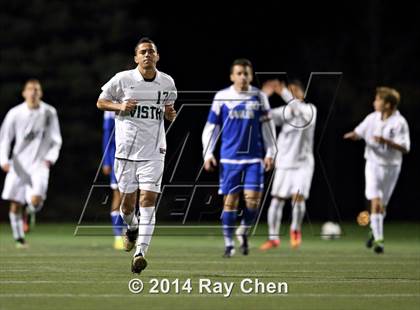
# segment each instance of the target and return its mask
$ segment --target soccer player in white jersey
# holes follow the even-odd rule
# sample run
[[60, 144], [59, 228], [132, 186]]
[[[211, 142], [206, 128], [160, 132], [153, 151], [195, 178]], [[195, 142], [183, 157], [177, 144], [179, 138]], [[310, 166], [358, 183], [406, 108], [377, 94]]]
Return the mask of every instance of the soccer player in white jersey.
[[[103, 86], [97, 104], [98, 109], [116, 112], [115, 125], [116, 150], [115, 157], [115, 171], [119, 190], [123, 196], [120, 211], [122, 217], [127, 225], [127, 230], [124, 239], [124, 249], [130, 252], [137, 243], [136, 249], [131, 264], [132, 273], [140, 273], [147, 265], [145, 258], [155, 226], [155, 205], [157, 197], [160, 191], [166, 150], [166, 140], [163, 116], [171, 122], [176, 118], [176, 112], [173, 106], [177, 97], [177, 93], [173, 79], [168, 75], [155, 69], [159, 56], [156, 45], [149, 38], [142, 38], [136, 46], [134, 60], [137, 65], [135, 69], [117, 73], [114, 77]], [[140, 216], [136, 216], [137, 189], [140, 189], [139, 209]]]
[[304, 102], [304, 90], [300, 81], [296, 80], [291, 81], [287, 86], [282, 82], [275, 80], [264, 85], [263, 90], [267, 92], [267, 85], [272, 87], [271, 93], [276, 92], [288, 104], [272, 110], [272, 117], [277, 126], [281, 126], [281, 131], [277, 140], [277, 147], [278, 151], [275, 164], [276, 170], [271, 192], [272, 198], [268, 211], [267, 218], [269, 230], [269, 239], [261, 245], [260, 250], [266, 250], [280, 246], [280, 228], [285, 201], [291, 198], [292, 210], [292, 222], [290, 228], [290, 244], [293, 249], [300, 246], [302, 237], [301, 228], [306, 208], [305, 200], [308, 200], [314, 168], [313, 143], [317, 108], [312, 104]]
[[250, 85], [253, 75], [251, 62], [246, 59], [240, 59], [233, 61], [230, 78], [233, 84], [229, 87], [220, 91], [215, 95], [202, 136], [204, 163], [205, 170], [212, 171], [217, 164], [213, 151], [219, 136], [221, 141], [220, 168], [220, 184], [219, 193], [224, 195], [224, 204], [221, 218], [225, 242], [225, 248], [224, 257], [229, 258], [235, 253], [233, 237], [239, 201], [240, 193], [244, 193], [245, 206], [241, 223], [236, 232], [239, 241], [242, 254], [247, 255], [249, 251], [248, 242], [248, 233], [257, 215], [264, 184], [264, 170], [272, 170], [276, 151], [275, 146], [275, 128], [269, 114], [270, 107], [266, 96], [258, 89]]
[[[25, 83], [22, 94], [25, 101], [11, 109], [7, 114], [2, 124], [0, 132], [0, 163], [2, 170], [7, 173], [2, 194], [2, 199], [10, 201], [9, 216], [14, 239], [18, 248], [23, 248], [27, 246], [23, 225], [23, 205], [28, 204], [27, 212], [35, 213], [41, 209], [46, 198], [49, 178], [50, 167], [57, 161], [62, 142], [57, 114], [55, 108], [42, 101], [42, 88], [40, 82], [35, 79], [30, 79]], [[12, 141], [14, 141], [14, 146], [11, 152]]]
[[410, 140], [408, 123], [397, 109], [400, 99], [400, 95], [398, 91], [392, 88], [386, 87], [377, 87], [376, 94], [374, 103], [375, 111], [370, 114], [351, 132], [345, 134], [343, 138], [354, 140], [364, 139], [365, 143], [365, 149], [364, 156], [366, 160], [365, 171], [365, 196], [370, 202], [371, 207], [370, 222], [370, 226], [374, 240], [371, 237], [366, 244], [369, 249], [373, 246], [374, 252], [379, 254], [384, 252], [384, 246], [383, 223], [387, 205], [390, 199], [398, 179], [402, 163], [402, 155], [408, 153], [410, 149]]

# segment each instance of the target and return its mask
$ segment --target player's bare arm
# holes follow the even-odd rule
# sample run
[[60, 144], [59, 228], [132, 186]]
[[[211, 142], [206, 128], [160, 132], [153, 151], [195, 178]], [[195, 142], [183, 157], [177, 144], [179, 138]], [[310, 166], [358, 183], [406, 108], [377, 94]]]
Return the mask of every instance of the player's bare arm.
[[175, 120], [177, 113], [175, 109], [173, 104], [165, 106], [165, 113], [164, 111], [165, 119], [166, 119], [171, 122]]
[[117, 103], [109, 100], [103, 99], [99, 99], [97, 102], [97, 106], [99, 110], [105, 111], [109, 111], [118, 112], [122, 111], [123, 112], [129, 112], [135, 110], [136, 108], [137, 101], [132, 99], [130, 99], [121, 103]]
[[401, 145], [396, 143], [389, 139], [387, 139], [381, 136], [374, 136], [375, 143], [376, 142], [380, 144], [386, 145], [391, 148], [395, 149], [403, 153], [403, 154], [407, 154], [408, 152], [408, 151], [405, 147]]
[[360, 136], [355, 133], [357, 132], [352, 131], [350, 132], [349, 132], [345, 134], [344, 134], [343, 138], [346, 139], [355, 141], [360, 139], [361, 138]]

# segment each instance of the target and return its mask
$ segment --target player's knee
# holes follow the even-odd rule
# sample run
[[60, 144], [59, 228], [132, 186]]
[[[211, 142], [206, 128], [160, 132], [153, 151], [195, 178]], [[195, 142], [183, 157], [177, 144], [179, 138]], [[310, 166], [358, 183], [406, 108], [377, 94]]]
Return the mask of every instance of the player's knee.
[[258, 208], [260, 203], [261, 195], [259, 192], [254, 192], [252, 193], [246, 192], [244, 193], [244, 197], [245, 203], [247, 208]]
[[237, 194], [229, 194], [224, 197], [224, 210], [230, 211], [231, 210], [235, 210], [238, 208], [239, 202], [239, 195]]
[[156, 194], [154, 193], [142, 193], [140, 196], [140, 206], [143, 207], [151, 207], [155, 206], [156, 200]]
[[134, 211], [135, 207], [136, 192], [132, 194], [123, 194], [121, 200], [120, 208], [121, 212], [125, 214], [125, 215], [129, 215]]
[[10, 209], [9, 209], [11, 213], [13, 213], [17, 214], [22, 212], [22, 205], [19, 203], [12, 201], [10, 204]]
[[37, 195], [38, 196], [32, 196], [31, 199], [31, 204], [34, 206], [38, 206], [42, 204], [43, 202], [43, 201], [42, 197]]
[[292, 199], [292, 200], [296, 202], [300, 202], [304, 201], [304, 196], [300, 194], [293, 194]]
[[375, 198], [377, 199], [372, 199], [371, 204], [371, 213], [383, 213], [384, 211], [382, 204], [380, 200], [381, 199]]

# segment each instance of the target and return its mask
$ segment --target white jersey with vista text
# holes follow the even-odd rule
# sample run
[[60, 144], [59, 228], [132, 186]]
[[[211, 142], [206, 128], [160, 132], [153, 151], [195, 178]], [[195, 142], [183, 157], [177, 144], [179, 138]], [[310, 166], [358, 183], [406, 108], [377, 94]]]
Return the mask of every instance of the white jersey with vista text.
[[137, 100], [137, 108], [131, 112], [117, 112], [115, 119], [116, 158], [138, 161], [141, 160], [164, 160], [166, 149], [166, 142], [164, 124], [164, 113], [165, 105], [169, 105], [173, 104], [177, 97], [177, 92], [173, 79], [168, 75], [157, 70], [155, 78], [151, 81], [145, 80], [137, 68], [136, 69], [120, 72], [118, 73], [102, 87], [102, 92], [99, 98], [121, 103], [130, 99]]
[[309, 103], [303, 102], [295, 98], [287, 88], [284, 88], [281, 95], [284, 101], [289, 104], [273, 109], [272, 110], [272, 117], [277, 126], [281, 126], [281, 131], [277, 139], [277, 147], [276, 168], [281, 168], [285, 169], [292, 168], [299, 168], [305, 166], [313, 166], [314, 162], [313, 151], [314, 134], [315, 128], [317, 111], [315, 106]]
[[25, 101], [11, 109], [7, 114], [2, 124], [0, 132], [0, 163], [2, 166], [9, 163], [9, 156], [13, 140], [14, 142], [14, 147], [11, 155], [12, 165], [16, 170], [21, 169], [25, 171], [30, 172], [33, 166], [43, 161], [49, 161], [54, 164], [58, 158], [62, 142], [56, 109], [42, 101], [39, 107], [34, 109], [30, 109]]
[[386, 145], [375, 142], [374, 137], [376, 136], [380, 136], [404, 147], [408, 152], [410, 149], [410, 140], [408, 123], [399, 111], [395, 111], [388, 119], [382, 121], [382, 116], [381, 112], [373, 112], [366, 117], [355, 129], [356, 134], [365, 140], [366, 145], [364, 155], [365, 159], [381, 165], [402, 165], [402, 152], [401, 152]]

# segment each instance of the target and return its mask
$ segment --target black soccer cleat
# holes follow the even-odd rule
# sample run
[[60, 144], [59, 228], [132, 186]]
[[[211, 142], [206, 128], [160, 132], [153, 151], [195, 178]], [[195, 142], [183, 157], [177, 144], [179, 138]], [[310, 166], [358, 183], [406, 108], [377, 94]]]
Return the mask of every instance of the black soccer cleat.
[[139, 274], [147, 267], [147, 262], [141, 253], [133, 257], [131, 264], [131, 269], [132, 273]]
[[368, 249], [372, 248], [373, 247], [374, 239], [372, 232], [369, 232], [369, 237], [365, 244]]
[[134, 230], [130, 230], [128, 228], [123, 239], [123, 242], [124, 250], [128, 252], [131, 251], [134, 247], [135, 246], [138, 235], [138, 229]]
[[228, 258], [232, 257], [235, 253], [235, 250], [233, 246], [229, 246], [225, 248], [225, 251], [223, 255], [224, 258]]
[[383, 254], [384, 252], [384, 242], [382, 241], [376, 241], [375, 240], [373, 249], [375, 253], [379, 254]]
[[249, 251], [248, 238], [246, 234], [243, 234], [242, 237], [242, 242], [240, 246], [240, 250], [243, 255], [248, 255], [249, 253]]

